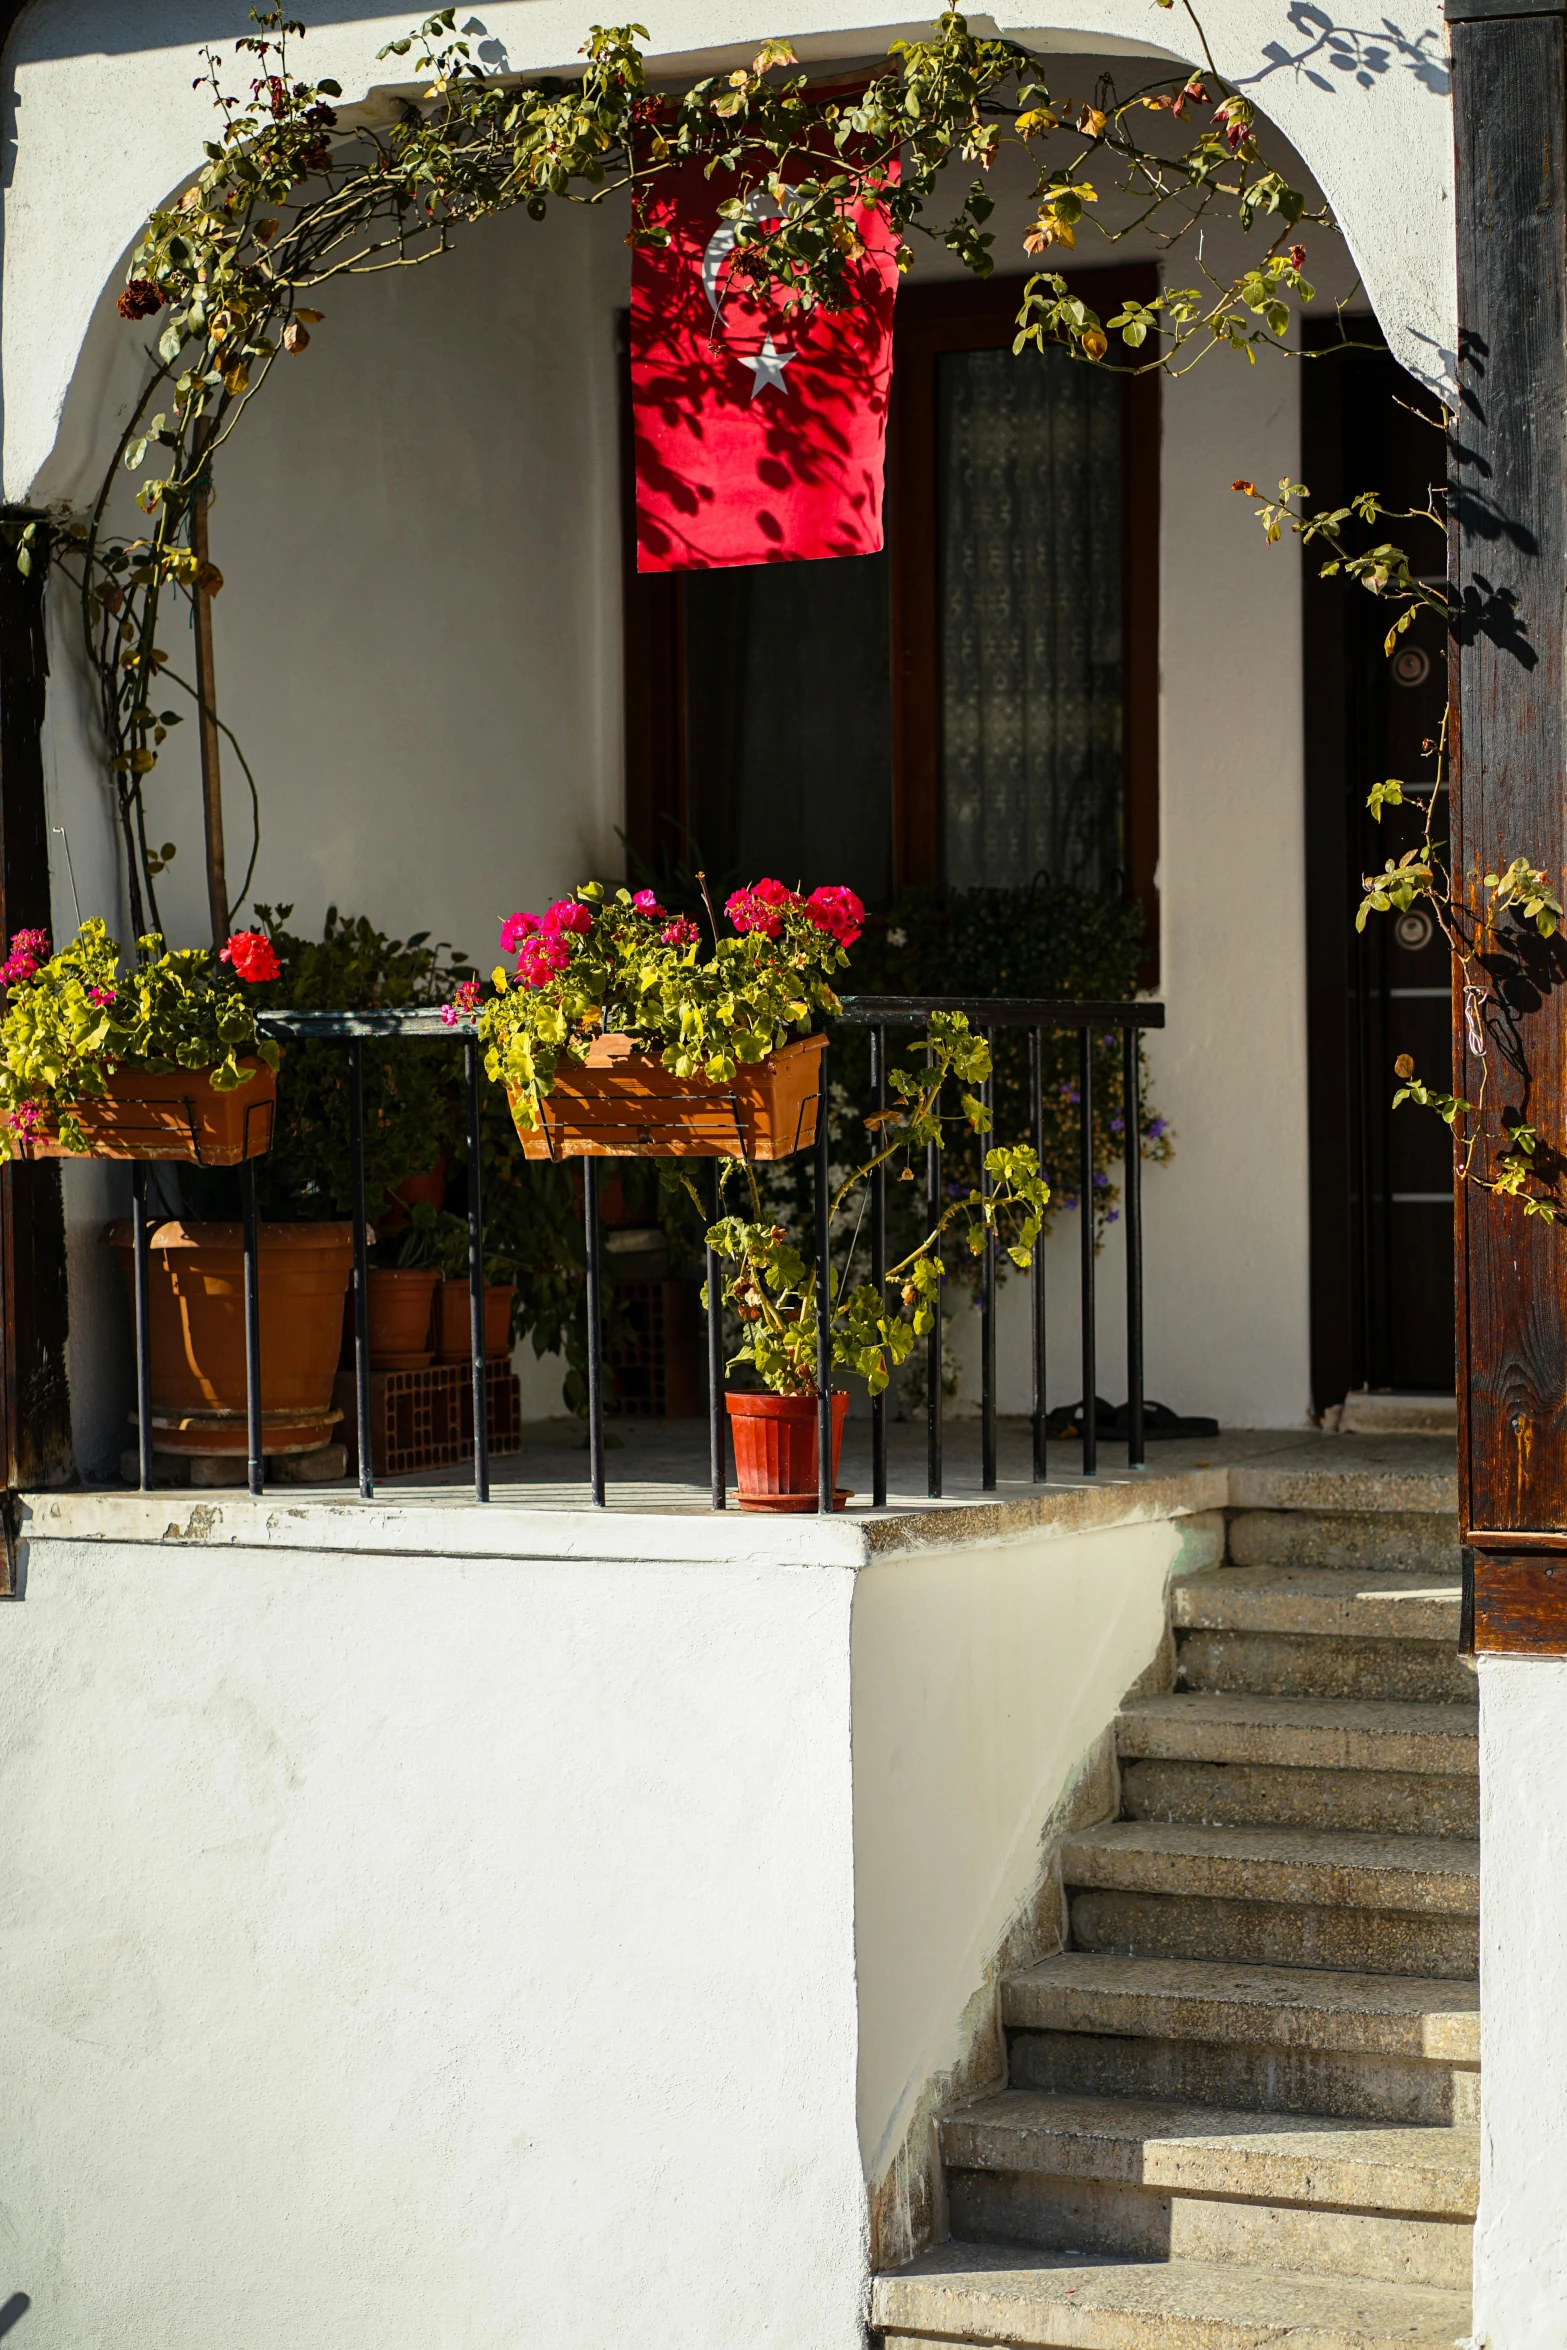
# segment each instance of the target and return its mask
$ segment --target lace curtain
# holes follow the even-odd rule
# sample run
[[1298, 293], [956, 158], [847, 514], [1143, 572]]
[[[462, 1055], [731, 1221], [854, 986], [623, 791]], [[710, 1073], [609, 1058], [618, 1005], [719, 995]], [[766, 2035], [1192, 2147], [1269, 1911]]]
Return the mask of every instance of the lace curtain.
[[1009, 350], [949, 353], [938, 361], [940, 684], [944, 876], [950, 885], [1026, 886], [1038, 872], [1093, 892], [1114, 889], [1122, 856], [1121, 386], [1118, 380], [1053, 349], [1015, 359]]

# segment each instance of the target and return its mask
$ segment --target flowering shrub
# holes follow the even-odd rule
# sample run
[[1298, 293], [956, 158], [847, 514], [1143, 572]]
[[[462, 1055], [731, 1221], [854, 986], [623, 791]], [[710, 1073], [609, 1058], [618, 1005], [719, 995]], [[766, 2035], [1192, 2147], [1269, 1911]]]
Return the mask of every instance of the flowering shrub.
[[[851, 1290], [830, 1272], [832, 1365], [865, 1378], [871, 1394], [879, 1393], [933, 1325], [933, 1308], [946, 1268], [936, 1246], [950, 1226], [961, 1225], [963, 1244], [974, 1257], [999, 1244], [1025, 1270], [1050, 1196], [1032, 1147], [986, 1148], [991, 1191], [958, 1185], [938, 1221], [888, 1272], [883, 1289], [866, 1280]], [[744, 1341], [728, 1367], [745, 1362], [774, 1393], [807, 1395], [817, 1393], [817, 1272], [781, 1225], [765, 1214], [755, 1173], [747, 1166], [752, 1215], [723, 1217], [706, 1232], [714, 1252], [739, 1264], [725, 1288], [744, 1328]], [[856, 1189], [876, 1168], [901, 1159], [907, 1168], [953, 1125], [980, 1139], [990, 1130], [990, 1114], [975, 1090], [992, 1076], [990, 1048], [961, 1013], [936, 1013], [912, 1051], [923, 1066], [889, 1073], [889, 1089], [899, 1106], [870, 1123], [876, 1136], [873, 1155], [842, 1182], [831, 1201], [830, 1216], [835, 1222]], [[944, 1117], [939, 1104], [948, 1079], [960, 1087], [961, 1113]]]
[[675, 1075], [727, 1082], [738, 1063], [758, 1063], [820, 1015], [838, 1009], [830, 975], [847, 964], [846, 948], [858, 937], [864, 909], [851, 891], [832, 887], [804, 897], [771, 879], [732, 895], [726, 908], [736, 935], [717, 938], [705, 959], [698, 925], [663, 908], [652, 890], [631, 892], [590, 882], [540, 915], [515, 913], [501, 927], [501, 951], [517, 956], [514, 973], [499, 965], [478, 1023], [490, 1077], [505, 1085], [523, 1125], [538, 1124], [538, 1100], [551, 1089], [562, 1054], [581, 1061], [597, 1035], [614, 1032], [631, 1036]]
[[278, 1066], [278, 1046], [258, 1035], [241, 955], [230, 958], [241, 977], [215, 976], [205, 950], [167, 951], [157, 933], [139, 939], [137, 962], [122, 972], [119, 945], [96, 917], [53, 956], [43, 931], [18, 931], [0, 972], [8, 996], [0, 1030], [0, 1161], [16, 1156], [18, 1139], [38, 1132], [56, 1136], [69, 1150], [89, 1148], [76, 1111], [83, 1102], [107, 1092], [109, 1079], [123, 1065], [161, 1075], [182, 1068], [206, 1072], [215, 1091], [233, 1091], [255, 1073], [240, 1066], [241, 1054]]

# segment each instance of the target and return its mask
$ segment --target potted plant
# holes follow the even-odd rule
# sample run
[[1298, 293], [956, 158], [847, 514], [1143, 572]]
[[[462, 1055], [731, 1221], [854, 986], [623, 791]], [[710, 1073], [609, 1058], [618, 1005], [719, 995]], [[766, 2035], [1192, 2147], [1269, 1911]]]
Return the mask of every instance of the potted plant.
[[515, 971], [498, 966], [478, 1020], [489, 1075], [505, 1087], [523, 1150], [529, 1157], [618, 1156], [731, 1156], [759, 1162], [783, 1158], [814, 1140], [822, 1036], [803, 1033], [838, 1007], [830, 979], [859, 933], [864, 909], [850, 890], [825, 886], [806, 897], [769, 878], [733, 894], [726, 903], [732, 933], [723, 936], [709, 904], [713, 945], [705, 956], [697, 923], [667, 911], [652, 893], [588, 883], [541, 915], [514, 913], [502, 928], [502, 952], [516, 955]]
[[[745, 1336], [728, 1369], [748, 1365], [761, 1386], [726, 1390], [741, 1509], [800, 1512], [818, 1507], [818, 1267], [807, 1259], [784, 1227], [763, 1214], [755, 1176], [747, 1169], [752, 1215], [721, 1217], [706, 1233], [711, 1248], [738, 1268], [725, 1284]], [[865, 1379], [870, 1394], [878, 1393], [932, 1324], [932, 1304], [946, 1268], [936, 1246], [950, 1226], [959, 1225], [971, 1254], [1002, 1245], [1018, 1266], [1026, 1269], [1050, 1194], [1031, 1147], [1002, 1145], [984, 1151], [990, 1189], [971, 1188], [950, 1203], [935, 1226], [887, 1274], [884, 1289], [867, 1280], [852, 1289], [829, 1274], [829, 1333], [832, 1365]], [[898, 1106], [867, 1121], [877, 1143], [870, 1158], [848, 1175], [830, 1202], [829, 1227], [874, 1169], [925, 1150], [953, 1122], [982, 1137], [989, 1129], [990, 1114], [974, 1089], [991, 1077], [990, 1048], [960, 1013], [932, 1014], [927, 1034], [914, 1049], [925, 1063], [916, 1073], [894, 1069], [888, 1082]], [[833, 1484], [839, 1508], [846, 1498], [836, 1486], [847, 1393], [839, 1390], [832, 1397]], [[960, 1120], [944, 1118], [939, 1103], [948, 1078], [962, 1087]]]
[[182, 1161], [206, 1167], [227, 1167], [267, 1152], [273, 1136], [279, 1047], [257, 1033], [251, 987], [277, 969], [267, 942], [256, 933], [236, 933], [221, 952], [219, 970], [206, 950], [169, 950], [155, 933], [138, 940], [137, 960], [122, 970], [120, 948], [101, 919], [92, 918], [56, 953], [41, 930], [17, 932], [0, 972], [7, 999], [0, 1025], [0, 1158], [77, 1157]]
[[[471, 1295], [469, 1275], [469, 1231], [465, 1217], [420, 1203], [412, 1211], [410, 1228], [401, 1243], [394, 1280], [426, 1279], [435, 1291], [434, 1349], [442, 1362], [469, 1360], [471, 1344]], [[484, 1354], [488, 1358], [506, 1357], [510, 1352], [517, 1269], [510, 1259], [486, 1247], [483, 1304]]]

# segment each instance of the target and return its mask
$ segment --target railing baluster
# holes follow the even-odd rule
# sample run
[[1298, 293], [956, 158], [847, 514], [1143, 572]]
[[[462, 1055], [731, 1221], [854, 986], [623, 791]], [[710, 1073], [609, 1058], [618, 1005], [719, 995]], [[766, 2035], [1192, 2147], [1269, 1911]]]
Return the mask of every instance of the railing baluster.
[[588, 1402], [591, 1501], [594, 1507], [606, 1507], [602, 1374], [601, 1240], [599, 1222], [599, 1162], [594, 1156], [583, 1158], [586, 1276]]
[[[709, 1245], [705, 1249], [708, 1354], [711, 1505], [714, 1510], [724, 1510], [727, 1502], [727, 1466], [725, 1428], [722, 1261]], [[715, 1223], [722, 1214], [722, 1162], [714, 1160], [712, 1172], [712, 1215]]]
[[247, 1488], [252, 1495], [260, 1495], [264, 1489], [265, 1471], [261, 1373], [259, 1243], [255, 1160], [249, 1158], [240, 1164], [240, 1181], [242, 1212], [244, 1325], [247, 1378]]
[[[1045, 1250], [1045, 1235], [1042, 1230], [1033, 1246], [1031, 1270], [1032, 1444], [1034, 1482], [1045, 1480], [1048, 1472], [1046, 1445], [1047, 1396]], [[1029, 1033], [1031, 1141], [1039, 1167], [1043, 1169], [1043, 1031], [1035, 1026]]]
[[817, 1377], [818, 1513], [831, 1513], [835, 1498], [832, 1447], [832, 1366], [830, 1232], [830, 1129], [828, 1071], [828, 1050], [824, 1047], [820, 1057], [820, 1085], [815, 1152], [815, 1215], [817, 1287]]
[[1083, 1388], [1082, 1407], [1082, 1472], [1085, 1476], [1097, 1474], [1096, 1362], [1093, 1149], [1093, 1038], [1091, 1030], [1084, 1026], [1079, 1039], [1080, 1145], [1081, 1343]]
[[[985, 1493], [997, 1489], [996, 1345], [996, 1254], [992, 1234], [987, 1228], [982, 1265], [981, 1318], [981, 1373], [982, 1435], [981, 1485]], [[990, 1200], [995, 1183], [987, 1164], [991, 1138], [989, 1134], [979, 1137], [979, 1187], [982, 1201]], [[994, 1030], [979, 1030], [992, 1052], [992, 1073], [980, 1087], [980, 1097], [987, 1110], [992, 1110], [995, 1096], [994, 1067]]]
[[[871, 1236], [872, 1280], [879, 1300], [884, 1301], [886, 1274], [886, 1230], [887, 1172], [885, 1164], [876, 1167], [871, 1179]], [[872, 1398], [872, 1451], [873, 1507], [885, 1507], [887, 1499], [887, 1397], [885, 1389]], [[878, 1114], [887, 1108], [886, 1029], [878, 1024], [870, 1030], [873, 1107]], [[884, 1148], [885, 1130], [880, 1120], [873, 1129], [875, 1151]]]
[[474, 1432], [475, 1499], [482, 1504], [490, 1499], [487, 1394], [488, 1373], [485, 1351], [484, 1255], [483, 1251], [479, 1045], [477, 1037], [469, 1035], [465, 1040], [468, 1171], [467, 1189], [468, 1203], [471, 1371]]
[[152, 1489], [154, 1478], [150, 1360], [150, 1306], [149, 1241], [147, 1211], [147, 1164], [136, 1160], [132, 1170], [132, 1228], [139, 1485], [143, 1493]]
[[1146, 1458], [1144, 1407], [1143, 1253], [1142, 1245], [1139, 1033], [1134, 1027], [1124, 1033], [1123, 1113], [1125, 1129], [1124, 1188], [1128, 1390], [1128, 1468], [1143, 1468]]
[[373, 1499], [374, 1485], [368, 1319], [368, 1241], [363, 1119], [363, 1041], [357, 1038], [350, 1040], [350, 1119], [352, 1170], [354, 1339], [359, 1490], [362, 1498]]
[[[943, 1282], [938, 1282], [932, 1298], [932, 1326], [927, 1338], [927, 1496], [940, 1499], [943, 1491], [943, 1406], [942, 1377], [943, 1321]], [[943, 1208], [942, 1155], [939, 1140], [933, 1140], [927, 1146], [927, 1230], [935, 1230]]]

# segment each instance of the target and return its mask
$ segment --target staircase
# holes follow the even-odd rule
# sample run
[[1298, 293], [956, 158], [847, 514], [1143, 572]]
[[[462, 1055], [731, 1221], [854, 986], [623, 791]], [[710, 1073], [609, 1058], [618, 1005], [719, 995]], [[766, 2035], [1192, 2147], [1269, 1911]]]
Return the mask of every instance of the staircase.
[[1457, 1534], [1450, 1516], [1258, 1508], [1233, 1516], [1227, 1565], [1185, 1579], [1173, 1593], [1177, 1691], [1128, 1701], [1118, 1725], [1122, 1816], [1071, 1836], [1062, 1855], [1070, 1947], [1004, 1982], [1008, 2086], [940, 2124], [952, 2240], [874, 2286], [873, 2329], [884, 2350], [962, 2343], [1034, 2350], [1447, 2350], [1469, 2331], [1470, 2243], [1478, 2165], [1477, 1808], [1475, 1682], [1460, 1658]]

